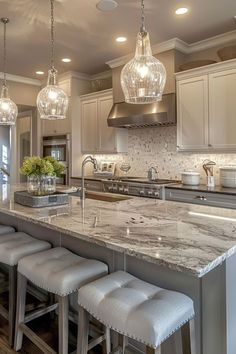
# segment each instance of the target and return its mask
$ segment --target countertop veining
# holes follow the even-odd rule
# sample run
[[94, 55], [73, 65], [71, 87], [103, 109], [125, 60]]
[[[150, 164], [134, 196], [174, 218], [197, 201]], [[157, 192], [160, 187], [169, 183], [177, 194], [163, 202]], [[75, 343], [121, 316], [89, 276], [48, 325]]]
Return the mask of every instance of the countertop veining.
[[86, 199], [85, 210], [81, 210], [80, 199], [76, 197], [70, 197], [70, 204], [66, 206], [38, 209], [33, 209], [14, 203], [13, 192], [25, 187], [19, 186], [11, 186], [10, 190], [5, 187], [0, 194], [0, 212], [15, 216], [26, 221], [44, 226], [73, 237], [97, 244], [110, 249], [114, 250], [175, 270], [191, 274], [193, 276], [201, 277], [220, 264], [228, 257], [236, 252], [236, 210], [216, 208], [203, 206], [170, 202], [145, 198], [134, 197], [128, 200], [111, 203], [96, 200]]

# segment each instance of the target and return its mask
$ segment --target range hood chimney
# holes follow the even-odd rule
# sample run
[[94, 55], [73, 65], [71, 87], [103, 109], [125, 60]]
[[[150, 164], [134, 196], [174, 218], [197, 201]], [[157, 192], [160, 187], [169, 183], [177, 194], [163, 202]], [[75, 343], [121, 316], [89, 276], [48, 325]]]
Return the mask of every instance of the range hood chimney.
[[123, 128], [135, 128], [155, 126], [168, 126], [176, 124], [176, 110], [175, 93], [164, 94], [161, 101], [150, 104], [130, 104], [123, 102], [114, 104], [109, 114], [108, 121], [108, 126], [112, 127]]

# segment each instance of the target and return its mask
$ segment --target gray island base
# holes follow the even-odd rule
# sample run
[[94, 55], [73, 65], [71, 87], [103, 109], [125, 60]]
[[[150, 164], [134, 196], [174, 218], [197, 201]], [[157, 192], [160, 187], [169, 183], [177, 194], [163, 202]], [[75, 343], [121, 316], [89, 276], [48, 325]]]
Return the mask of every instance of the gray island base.
[[[10, 187], [0, 195], [0, 223], [7, 224], [14, 226], [20, 231], [25, 231], [38, 238], [49, 241], [55, 246], [63, 246], [80, 255], [97, 259], [106, 262], [109, 266], [110, 272], [117, 270], [124, 270], [144, 280], [161, 287], [182, 292], [194, 299], [196, 318], [197, 354], [236, 354], [236, 285], [236, 210], [225, 209], [185, 204], [142, 198], [133, 198], [128, 200], [112, 203], [87, 199], [84, 210], [81, 209], [79, 198], [69, 197], [69, 205], [42, 209], [32, 209], [14, 203], [13, 193], [22, 186]], [[173, 338], [171, 337], [163, 347], [163, 354], [180, 354], [173, 351]]]

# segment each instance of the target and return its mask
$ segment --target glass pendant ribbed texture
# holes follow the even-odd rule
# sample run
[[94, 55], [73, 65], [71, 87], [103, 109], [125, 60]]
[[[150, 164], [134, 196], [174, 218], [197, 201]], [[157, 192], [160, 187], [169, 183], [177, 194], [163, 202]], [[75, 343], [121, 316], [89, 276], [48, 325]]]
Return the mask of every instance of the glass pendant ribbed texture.
[[57, 71], [54, 69], [50, 69], [48, 73], [48, 79], [47, 86], [40, 91], [37, 98], [37, 105], [41, 120], [42, 119], [54, 120], [61, 119], [65, 119], [68, 107], [68, 97], [64, 91], [58, 86], [57, 81]]
[[121, 75], [121, 83], [125, 98], [125, 102], [133, 104], [145, 104], [155, 102], [161, 100], [166, 81], [166, 71], [164, 65], [157, 59], [153, 56], [150, 43], [149, 34], [146, 32], [138, 32], [135, 57], [124, 66]]
[[8, 89], [7, 87], [3, 85], [1, 92], [0, 105], [0, 125], [15, 125], [16, 120], [18, 113], [18, 109], [16, 105], [9, 97], [8, 93]]
[[0, 102], [0, 125], [15, 125], [18, 114], [18, 109], [16, 105], [10, 98], [8, 93], [8, 89], [6, 81], [6, 66], [7, 62], [6, 47], [6, 25], [11, 21], [7, 18], [1, 18], [1, 22], [3, 23], [4, 27], [4, 31], [3, 52], [3, 63], [4, 71], [3, 69], [4, 74], [2, 87], [1, 91]]
[[66, 115], [68, 108], [69, 101], [67, 94], [58, 86], [57, 79], [57, 71], [54, 66], [54, 0], [50, 0], [51, 6], [51, 68], [48, 73], [48, 77], [47, 86], [40, 91], [37, 98], [37, 105], [41, 120], [42, 119], [54, 120], [65, 119]]

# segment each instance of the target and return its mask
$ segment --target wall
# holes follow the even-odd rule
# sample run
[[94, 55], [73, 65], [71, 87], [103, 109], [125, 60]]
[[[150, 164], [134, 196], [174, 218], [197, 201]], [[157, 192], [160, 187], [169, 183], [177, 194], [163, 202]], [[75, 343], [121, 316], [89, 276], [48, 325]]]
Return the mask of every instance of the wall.
[[193, 169], [201, 173], [201, 182], [205, 184], [205, 173], [202, 167], [203, 161], [208, 158], [218, 163], [215, 169], [216, 183], [219, 183], [219, 167], [231, 164], [236, 164], [236, 154], [215, 154], [203, 153], [199, 154], [185, 153], [178, 153], [176, 150], [176, 127], [157, 127], [153, 128], [135, 129], [129, 131], [128, 154], [122, 155], [97, 155], [98, 160], [112, 161], [116, 161], [118, 165], [117, 174], [120, 175], [123, 173], [119, 170], [119, 165], [123, 162], [129, 162], [132, 167], [128, 175], [139, 176], [146, 176], [148, 168], [151, 166], [158, 166], [159, 178], [181, 179], [181, 171]]

